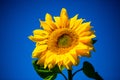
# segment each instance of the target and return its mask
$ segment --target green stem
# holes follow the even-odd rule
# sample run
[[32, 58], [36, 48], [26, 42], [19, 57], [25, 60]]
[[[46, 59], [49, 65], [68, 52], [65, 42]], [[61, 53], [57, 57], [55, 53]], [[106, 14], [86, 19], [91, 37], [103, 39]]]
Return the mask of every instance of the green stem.
[[67, 80], [67, 78], [61, 71], [60, 73], [65, 79], [66, 80]]
[[68, 80], [72, 80], [72, 70], [68, 70]]
[[84, 69], [82, 68], [73, 73], [72, 77], [77, 73], [82, 70]]

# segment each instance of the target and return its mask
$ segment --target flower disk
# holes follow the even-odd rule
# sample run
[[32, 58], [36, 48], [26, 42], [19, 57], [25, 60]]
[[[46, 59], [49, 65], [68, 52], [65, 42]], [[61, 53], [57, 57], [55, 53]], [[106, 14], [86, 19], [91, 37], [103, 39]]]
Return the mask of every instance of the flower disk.
[[90, 51], [93, 50], [92, 39], [96, 37], [94, 33], [95, 32], [91, 30], [92, 26], [91, 28], [90, 22], [83, 22], [83, 19], [77, 19], [78, 15], [76, 15], [72, 18], [69, 19], [68, 16], [67, 12], [65, 8], [62, 8], [60, 15], [61, 16], [54, 17], [54, 20], [53, 20], [51, 15], [47, 13], [45, 19], [45, 21], [40, 21], [41, 26], [43, 29], [44, 30], [38, 29], [37, 29], [33, 31], [33, 35], [29, 36], [29, 39], [36, 43], [36, 47], [33, 52], [32, 55], [33, 58], [38, 58], [38, 60], [37, 64], [43, 65], [45, 69], [46, 68], [49, 67], [47, 68], [51, 69], [56, 65], [58, 65], [61, 70], [62, 65], [68, 69], [72, 69], [73, 64], [74, 65], [77, 65], [79, 62], [79, 57], [86, 56], [86, 57], [90, 57]]

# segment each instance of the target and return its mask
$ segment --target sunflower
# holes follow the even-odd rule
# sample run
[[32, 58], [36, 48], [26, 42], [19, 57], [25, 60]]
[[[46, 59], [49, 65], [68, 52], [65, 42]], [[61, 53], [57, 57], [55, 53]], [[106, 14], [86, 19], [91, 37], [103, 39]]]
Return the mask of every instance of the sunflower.
[[33, 31], [33, 35], [29, 36], [29, 39], [33, 41], [34, 42], [36, 42], [36, 46], [32, 54], [33, 59], [34, 58], [38, 58], [37, 64], [42, 65], [46, 68], [52, 69], [55, 65], [58, 65], [60, 69], [63, 66], [67, 68], [68, 70], [72, 69], [73, 64], [74, 65], [77, 65], [79, 62], [79, 57], [86, 56], [86, 57], [90, 57], [90, 51], [93, 50], [92, 39], [95, 38], [95, 35], [93, 30], [91, 30], [92, 26], [91, 27], [90, 22], [82, 22], [85, 20], [81, 18], [79, 20], [78, 18], [78, 14], [73, 17], [69, 19], [68, 16], [67, 12], [65, 8], [62, 8], [60, 15], [61, 16], [57, 16], [53, 18], [55, 19], [53, 20], [51, 15], [47, 13], [45, 17], [45, 21], [41, 21], [40, 19], [40, 26], [44, 29], [37, 29]]

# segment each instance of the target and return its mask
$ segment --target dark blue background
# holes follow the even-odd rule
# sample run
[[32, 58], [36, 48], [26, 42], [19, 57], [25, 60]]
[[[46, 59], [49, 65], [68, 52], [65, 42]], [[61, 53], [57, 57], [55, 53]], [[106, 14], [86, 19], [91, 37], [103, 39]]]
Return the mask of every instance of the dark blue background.
[[[33, 67], [31, 63], [32, 61], [31, 54], [35, 46], [33, 42], [30, 41], [27, 37], [33, 33], [31, 32], [35, 29], [39, 29], [39, 18], [43, 20], [46, 13], [49, 13], [54, 16], [58, 16], [62, 7], [66, 8], [70, 17], [72, 17], [76, 14], [78, 13], [79, 14], [79, 18], [83, 18], [87, 21], [92, 21], [92, 25], [96, 31], [97, 38], [98, 42], [95, 45], [96, 50], [95, 54], [93, 51], [91, 58], [81, 58], [81, 62], [79, 66], [78, 67], [74, 67], [74, 71], [81, 67], [83, 62], [87, 61], [91, 62], [94, 66], [96, 71], [98, 71], [101, 76], [106, 80], [119, 80], [120, 78], [119, 71], [120, 73], [120, 63], [119, 59], [120, 55], [120, 41], [120, 31], [120, 24], [120, 1], [116, 0], [58, 0], [60, 1], [54, 0], [24, 0], [0, 0], [0, 80], [41, 80], [34, 70]], [[84, 72], [79, 72], [74, 78], [74, 80], [93, 80], [88, 78], [82, 73]], [[63, 77], [60, 75], [58, 75], [57, 80], [63, 80]], [[64, 72], [67, 76], [67, 73], [65, 69]]]

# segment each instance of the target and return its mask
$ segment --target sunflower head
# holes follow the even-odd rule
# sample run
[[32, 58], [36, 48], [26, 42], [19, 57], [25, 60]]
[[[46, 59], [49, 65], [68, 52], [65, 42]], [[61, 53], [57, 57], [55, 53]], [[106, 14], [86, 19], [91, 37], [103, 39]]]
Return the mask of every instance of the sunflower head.
[[[86, 57], [90, 57], [90, 51], [93, 50], [92, 39], [95, 38], [95, 35], [93, 30], [91, 30], [92, 26], [91, 28], [90, 22], [82, 22], [84, 21], [82, 18], [78, 19], [78, 15], [73, 16], [75, 17], [69, 18], [67, 12], [65, 8], [62, 8], [60, 15], [60, 16], [53, 17], [49, 14], [47, 13], [45, 17], [45, 21], [40, 21], [40, 27], [44, 28], [42, 29], [37, 29], [33, 31], [33, 35], [29, 36], [29, 39], [36, 43], [36, 46], [32, 54], [33, 59], [34, 58], [38, 58], [38, 60], [37, 64], [42, 65], [43, 65], [45, 69], [47, 67], [50, 69], [54, 67], [56, 65], [60, 66], [58, 67], [60, 68], [63, 66], [67, 68], [68, 69], [72, 69], [73, 64], [74, 65], [77, 65], [79, 62], [79, 57], [86, 56]], [[53, 19], [54, 17], [54, 21]]]

